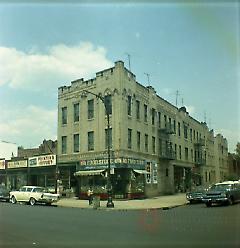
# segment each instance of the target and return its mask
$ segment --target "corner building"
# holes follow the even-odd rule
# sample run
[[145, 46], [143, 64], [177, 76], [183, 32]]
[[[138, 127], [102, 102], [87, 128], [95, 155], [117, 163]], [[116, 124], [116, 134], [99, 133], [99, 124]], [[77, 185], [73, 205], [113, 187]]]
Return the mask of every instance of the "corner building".
[[[184, 107], [178, 108], [157, 95], [156, 91], [151, 86], [145, 87], [137, 82], [134, 74], [125, 68], [123, 61], [116, 61], [114, 67], [96, 73], [96, 77], [86, 81], [82, 79], [73, 81], [70, 86], [62, 86], [58, 90], [58, 166], [60, 170], [66, 167], [76, 171], [73, 176], [72, 180], [77, 182], [77, 193], [84, 199], [89, 186], [93, 187], [94, 192], [104, 198], [106, 197], [106, 187], [108, 134], [111, 157], [111, 179], [114, 198], [130, 198], [149, 197], [164, 194], [171, 194], [177, 192], [183, 192], [195, 185], [202, 185], [206, 186], [212, 183], [223, 180], [227, 175], [227, 141], [220, 135], [214, 136], [213, 130], [209, 130], [206, 124], [198, 121], [191, 117]], [[106, 112], [103, 102], [96, 95], [101, 96], [110, 112], [110, 129], [108, 132]], [[221, 166], [218, 164], [221, 159]]]

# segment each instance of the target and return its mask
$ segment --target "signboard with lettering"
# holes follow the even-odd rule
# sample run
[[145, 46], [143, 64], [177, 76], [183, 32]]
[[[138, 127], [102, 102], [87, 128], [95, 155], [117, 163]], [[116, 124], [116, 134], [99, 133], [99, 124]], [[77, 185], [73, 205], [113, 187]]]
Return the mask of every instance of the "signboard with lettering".
[[47, 166], [56, 165], [56, 155], [42, 155], [40, 156], [32, 157], [28, 159], [29, 163], [29, 167], [36, 167]]
[[0, 169], [5, 169], [5, 161], [6, 160], [2, 159], [0, 161]]
[[[126, 168], [141, 169], [145, 169], [145, 160], [136, 159], [132, 158], [125, 158], [121, 157], [123, 158], [111, 158], [110, 161], [110, 168]], [[100, 159], [84, 160], [80, 160], [79, 166], [78, 166], [77, 170], [82, 170], [101, 169], [107, 169], [108, 167], [108, 159], [106, 158], [102, 158]]]
[[17, 161], [8, 161], [7, 163], [7, 167], [8, 169], [15, 168], [23, 168], [27, 167], [27, 160], [19, 160]]
[[146, 174], [146, 183], [149, 184], [151, 183], [152, 171], [151, 167], [152, 167], [150, 162], [147, 162], [146, 167], [147, 174], [146, 172], [145, 176]]

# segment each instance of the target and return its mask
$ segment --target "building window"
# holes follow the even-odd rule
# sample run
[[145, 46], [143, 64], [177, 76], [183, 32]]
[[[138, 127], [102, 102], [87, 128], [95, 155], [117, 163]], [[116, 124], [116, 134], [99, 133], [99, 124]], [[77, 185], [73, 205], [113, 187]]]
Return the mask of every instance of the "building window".
[[155, 144], [156, 140], [155, 142], [155, 138], [153, 135], [152, 140], [152, 151], [154, 155], [156, 152], [156, 147], [155, 149], [156, 145]]
[[[109, 148], [112, 149], [112, 128], [110, 128], [109, 131]], [[108, 129], [105, 129], [105, 149], [108, 149]]]
[[145, 152], [148, 152], [148, 136], [149, 135], [145, 134]]
[[80, 152], [79, 151], [79, 134], [74, 134], [74, 138], [73, 136], [74, 142], [74, 153]]
[[95, 132], [91, 131], [89, 132], [88, 133], [88, 151], [93, 151], [94, 149], [94, 133]]
[[158, 127], [161, 128], [161, 112], [158, 112]]
[[141, 134], [138, 130], [137, 132], [137, 149], [140, 150], [141, 138]]
[[128, 129], [128, 149], [131, 149], [132, 147], [132, 129]]
[[176, 157], [177, 155], [177, 144], [175, 144], [174, 149], [175, 147], [175, 152], [174, 150]]
[[67, 124], [67, 107], [63, 107], [62, 110], [62, 124]]
[[191, 149], [191, 161], [193, 162], [194, 161], [193, 154], [193, 149]]
[[178, 123], [178, 135], [180, 138], [181, 134], [181, 126], [179, 121]]
[[188, 161], [188, 148], [185, 148], [185, 160]]
[[188, 137], [188, 128], [186, 124], [184, 124], [184, 138], [187, 139]]
[[67, 152], [67, 136], [62, 136], [62, 144], [61, 151], [62, 149], [62, 154], [66, 154]]
[[88, 119], [90, 119], [94, 118], [94, 100], [92, 99], [90, 100], [88, 100]]
[[190, 128], [190, 138], [191, 142], [193, 137], [192, 136], [192, 128]]
[[208, 177], [208, 174], [206, 170], [205, 175], [205, 180], [207, 183], [208, 179], [207, 181]]
[[154, 108], [153, 107], [151, 113], [152, 111], [152, 125], [155, 125], [155, 112], [156, 112]]
[[131, 116], [132, 114], [132, 97], [130, 96], [128, 96], [128, 100], [127, 105], [128, 115]]
[[140, 101], [138, 100], [136, 100], [136, 119], [139, 120], [140, 118]]
[[74, 122], [78, 122], [79, 120], [79, 103], [75, 103], [73, 106], [74, 110]]
[[167, 127], [167, 117], [168, 116], [164, 115], [164, 125], [166, 129]]
[[181, 154], [181, 145], [179, 145], [179, 157], [180, 161], [182, 157]]
[[146, 104], [144, 104], [144, 122], [147, 122], [148, 115], [147, 114], [148, 108]]
[[105, 106], [106, 110], [105, 108], [105, 114], [107, 114], [106, 109], [108, 110], [108, 114], [111, 115], [112, 113], [112, 96], [110, 95], [106, 95], [104, 98]]
[[194, 141], [196, 138], [196, 133], [194, 129], [193, 135]]
[[176, 134], [176, 120], [174, 120], [173, 123], [174, 134]]

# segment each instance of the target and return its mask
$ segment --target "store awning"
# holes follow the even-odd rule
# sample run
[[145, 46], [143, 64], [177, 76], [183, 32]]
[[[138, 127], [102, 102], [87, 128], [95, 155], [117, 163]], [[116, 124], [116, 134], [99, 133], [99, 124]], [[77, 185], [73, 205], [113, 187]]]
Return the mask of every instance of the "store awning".
[[82, 171], [78, 171], [74, 173], [74, 176], [86, 176], [95, 175], [99, 175], [106, 170], [103, 169], [101, 170], [90, 170]]
[[133, 171], [139, 174], [146, 174], [149, 173], [145, 170], [143, 170], [133, 169]]

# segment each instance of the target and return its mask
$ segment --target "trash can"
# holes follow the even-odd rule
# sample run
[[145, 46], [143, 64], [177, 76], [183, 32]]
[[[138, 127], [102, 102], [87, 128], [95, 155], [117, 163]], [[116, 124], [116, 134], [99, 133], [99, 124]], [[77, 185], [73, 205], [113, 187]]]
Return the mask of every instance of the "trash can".
[[93, 197], [93, 209], [96, 209], [100, 207], [100, 196], [96, 196], [98, 195], [94, 196]]

